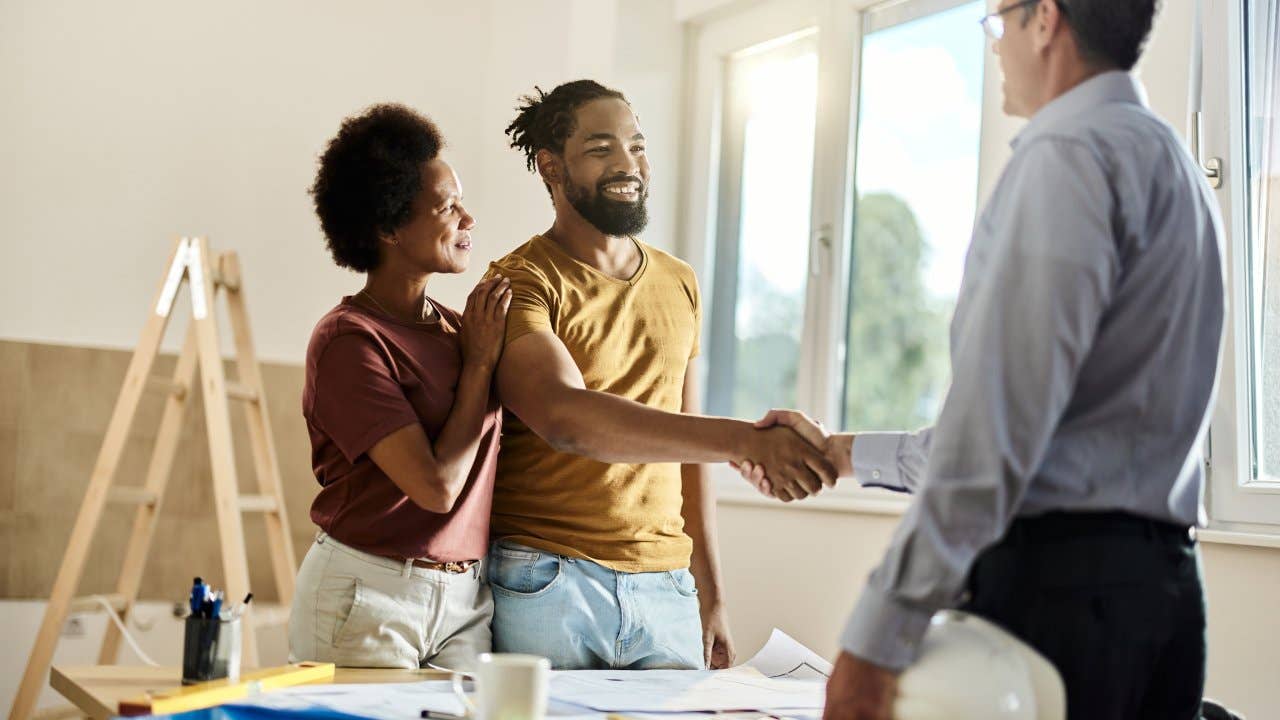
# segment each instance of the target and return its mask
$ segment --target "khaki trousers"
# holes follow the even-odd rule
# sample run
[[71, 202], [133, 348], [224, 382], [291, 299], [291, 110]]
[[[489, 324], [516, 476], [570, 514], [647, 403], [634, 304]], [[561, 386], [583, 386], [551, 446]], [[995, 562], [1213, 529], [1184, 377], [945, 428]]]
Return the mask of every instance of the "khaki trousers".
[[432, 665], [454, 669], [472, 669], [477, 654], [491, 651], [492, 596], [481, 563], [458, 575], [424, 568], [356, 550], [321, 532], [308, 552], [299, 571], [289, 624], [290, 661], [332, 662], [342, 667], [417, 668]]

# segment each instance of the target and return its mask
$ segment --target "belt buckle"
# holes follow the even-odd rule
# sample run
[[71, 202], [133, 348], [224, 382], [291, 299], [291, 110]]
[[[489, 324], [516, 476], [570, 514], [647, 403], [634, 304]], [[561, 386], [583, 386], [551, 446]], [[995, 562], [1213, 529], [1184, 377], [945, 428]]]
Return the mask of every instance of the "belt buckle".
[[447, 573], [454, 574], [459, 574], [465, 571], [467, 568], [464, 562], [456, 561], [451, 561], [443, 564], [443, 568]]

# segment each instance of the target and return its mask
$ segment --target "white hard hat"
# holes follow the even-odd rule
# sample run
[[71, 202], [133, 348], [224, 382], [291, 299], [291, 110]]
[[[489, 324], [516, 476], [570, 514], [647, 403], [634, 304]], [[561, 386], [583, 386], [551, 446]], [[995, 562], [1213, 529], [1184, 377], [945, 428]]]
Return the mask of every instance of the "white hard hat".
[[900, 675], [893, 717], [897, 720], [1064, 720], [1066, 713], [1065, 692], [1061, 678], [1055, 668], [1032, 648], [996, 625], [980, 617], [959, 611], [948, 610], [936, 613], [924, 638], [919, 660]]

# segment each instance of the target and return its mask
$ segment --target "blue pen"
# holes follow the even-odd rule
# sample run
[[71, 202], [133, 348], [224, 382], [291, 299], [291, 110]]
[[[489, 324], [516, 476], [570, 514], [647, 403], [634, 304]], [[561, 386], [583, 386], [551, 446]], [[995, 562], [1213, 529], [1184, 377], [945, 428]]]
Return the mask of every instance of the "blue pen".
[[200, 612], [204, 596], [204, 586], [202, 578], [196, 576], [193, 581], [193, 585], [190, 598], [190, 605], [193, 616], [199, 614]]
[[223, 592], [219, 591], [214, 594], [214, 597], [212, 603], [211, 613], [209, 617], [213, 619], [219, 619], [222, 603]]

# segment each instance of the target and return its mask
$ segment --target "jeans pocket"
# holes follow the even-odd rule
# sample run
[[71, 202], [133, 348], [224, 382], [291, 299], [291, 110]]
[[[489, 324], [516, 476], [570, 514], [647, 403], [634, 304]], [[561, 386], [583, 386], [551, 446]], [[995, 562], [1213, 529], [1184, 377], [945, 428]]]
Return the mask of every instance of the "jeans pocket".
[[667, 571], [664, 573], [672, 586], [679, 594], [685, 597], [696, 597], [698, 593], [695, 579], [688, 570], [681, 569], [679, 570]]
[[535, 549], [504, 540], [499, 540], [494, 542], [490, 550], [491, 554], [497, 557], [516, 560], [533, 561], [538, 559], [542, 553]]
[[557, 554], [534, 551], [520, 546], [514, 548], [496, 543], [490, 553], [488, 575], [488, 580], [493, 591], [507, 596], [528, 598], [540, 596], [549, 592], [557, 585], [562, 575], [562, 559]]

